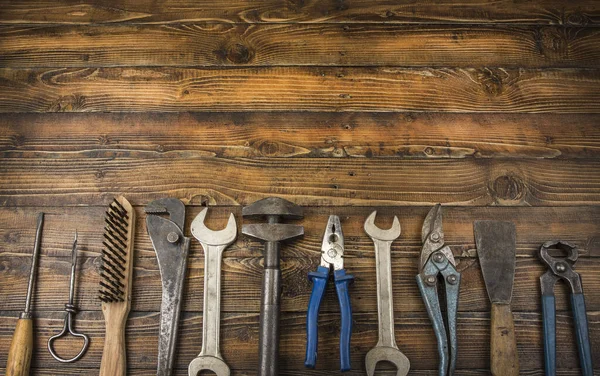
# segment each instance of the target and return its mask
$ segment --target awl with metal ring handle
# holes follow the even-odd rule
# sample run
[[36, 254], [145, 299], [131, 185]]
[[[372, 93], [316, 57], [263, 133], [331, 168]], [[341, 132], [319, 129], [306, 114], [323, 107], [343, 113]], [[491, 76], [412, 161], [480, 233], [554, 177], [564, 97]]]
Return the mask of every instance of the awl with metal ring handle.
[[491, 311], [491, 350], [490, 363], [492, 376], [519, 376], [519, 363], [513, 316], [510, 307], [515, 270], [516, 232], [514, 223], [498, 221], [475, 221], [474, 229], [477, 251], [484, 280], [489, 297], [492, 304]]
[[35, 240], [26, 299], [25, 309], [21, 314], [15, 329], [9, 351], [6, 368], [6, 376], [22, 376], [29, 375], [29, 371], [33, 347], [33, 327], [31, 311], [31, 302], [35, 284], [39, 252], [40, 250], [42, 230], [44, 221], [44, 213], [39, 213], [37, 220], [37, 226]]
[[316, 365], [318, 336], [318, 315], [321, 303], [325, 294], [325, 290], [329, 277], [331, 268], [333, 267], [333, 275], [340, 307], [341, 315], [340, 350], [340, 365], [341, 371], [347, 371], [351, 369], [350, 360], [350, 343], [352, 328], [352, 313], [348, 287], [355, 277], [346, 273], [344, 266], [344, 240], [339, 217], [331, 214], [328, 221], [321, 248], [321, 263], [316, 272], [310, 272], [308, 277], [313, 283], [312, 291], [309, 302], [307, 316], [307, 340], [305, 366], [313, 369]]
[[[572, 269], [579, 256], [579, 250], [569, 243], [561, 241], [551, 241], [543, 244], [540, 249], [539, 254], [542, 261], [548, 266], [548, 270], [540, 277], [542, 300], [544, 331], [544, 342], [545, 368], [547, 376], [556, 376], [556, 312], [554, 290], [555, 284], [562, 278], [569, 286], [571, 290], [571, 307], [573, 311], [575, 334], [582, 372], [583, 376], [593, 376], [593, 369], [591, 349], [585, 303], [581, 276]], [[547, 250], [553, 247], [557, 247], [567, 252], [567, 257], [552, 257]]]

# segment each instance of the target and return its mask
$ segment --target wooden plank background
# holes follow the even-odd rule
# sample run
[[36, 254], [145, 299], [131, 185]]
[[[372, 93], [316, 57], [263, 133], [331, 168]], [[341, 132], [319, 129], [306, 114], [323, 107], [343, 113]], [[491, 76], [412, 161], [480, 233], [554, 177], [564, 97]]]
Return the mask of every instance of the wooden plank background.
[[[305, 276], [318, 265], [321, 236], [328, 214], [340, 214], [347, 243], [346, 268], [357, 277], [351, 291], [354, 316], [351, 375], [364, 375], [364, 355], [377, 341], [377, 311], [373, 246], [361, 227], [365, 218], [375, 208], [382, 226], [389, 225], [394, 214], [399, 216], [403, 234], [392, 246], [397, 343], [411, 361], [411, 375], [437, 375], [436, 340], [413, 277], [417, 274], [421, 223], [433, 203], [444, 203], [444, 231], [463, 274], [460, 297], [458, 375], [477, 376], [489, 374], [489, 304], [476, 255], [472, 227], [473, 220], [498, 218], [515, 222], [517, 229], [517, 267], [513, 300], [522, 375], [544, 375], [539, 277], [545, 271], [535, 254], [543, 241], [562, 238], [583, 249], [577, 268], [583, 278], [595, 367], [600, 367], [600, 39], [600, 4], [596, 1], [448, 1], [422, 2], [382, 0], [132, 1], [0, 0], [0, 359], [1, 375], [18, 313], [23, 309], [37, 212], [47, 212], [34, 304], [36, 341], [32, 375], [97, 375], [104, 339], [104, 322], [97, 297], [103, 213], [114, 195], [125, 194], [138, 211], [132, 312], [127, 327], [129, 375], [155, 374], [161, 284], [156, 259], [145, 229], [143, 206], [154, 199], [173, 195], [187, 203], [187, 226], [204, 205], [211, 207], [207, 220], [211, 228], [223, 227], [232, 211], [241, 223], [241, 206], [274, 194], [304, 205], [306, 235], [283, 251], [281, 375], [325, 375], [338, 373], [339, 310], [334, 291], [329, 289], [322, 308], [317, 370], [304, 370], [305, 314], [311, 286]], [[235, 376], [256, 374], [262, 245], [240, 235], [223, 258], [222, 351]], [[77, 364], [57, 364], [45, 349], [47, 338], [61, 327], [68, 290], [68, 252], [76, 227], [82, 251], [77, 286], [77, 328], [93, 337], [89, 352]], [[175, 375], [187, 375], [187, 365], [201, 349], [203, 257], [200, 245], [193, 239], [180, 328]], [[566, 287], [557, 287], [559, 375], [580, 374]], [[74, 351], [75, 343], [62, 343], [62, 351]], [[395, 374], [384, 363], [380, 374]]]

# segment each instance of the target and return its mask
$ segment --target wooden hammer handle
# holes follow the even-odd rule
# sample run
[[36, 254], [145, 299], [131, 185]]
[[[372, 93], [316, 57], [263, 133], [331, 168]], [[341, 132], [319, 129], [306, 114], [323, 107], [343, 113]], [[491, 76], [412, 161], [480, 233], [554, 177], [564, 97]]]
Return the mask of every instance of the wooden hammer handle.
[[519, 364], [513, 317], [509, 304], [493, 303], [491, 311], [491, 373], [495, 376], [519, 376]]
[[8, 357], [6, 369], [6, 376], [28, 376], [29, 372], [32, 355], [33, 345], [33, 326], [32, 319], [28, 318], [23, 319], [19, 319], [17, 323], [10, 347]]

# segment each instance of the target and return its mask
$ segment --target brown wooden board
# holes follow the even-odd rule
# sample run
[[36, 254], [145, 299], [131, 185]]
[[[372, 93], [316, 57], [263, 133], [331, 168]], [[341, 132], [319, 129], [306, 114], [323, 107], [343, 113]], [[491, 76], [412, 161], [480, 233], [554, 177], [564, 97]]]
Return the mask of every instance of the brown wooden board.
[[600, 157], [600, 115], [576, 114], [500, 114], [406, 113], [292, 113], [95, 113], [7, 114], [0, 116], [0, 152], [10, 151], [23, 157], [72, 154], [76, 152], [125, 151], [131, 156], [187, 155], [190, 151], [218, 157], [370, 157], [425, 159], [448, 158], [495, 158], [502, 157], [526, 159], [550, 158], [569, 159], [580, 158], [595, 159]]
[[556, 26], [541, 27], [443, 26], [421, 26], [352, 24], [348, 25], [335, 24], [257, 25], [218, 23], [193, 23], [189, 24], [146, 25], [41, 26], [0, 26], [0, 66], [13, 68], [36, 67], [161, 66], [175, 67], [204, 66], [271, 66], [330, 65], [341, 66], [482, 67], [581, 67], [596, 68], [600, 59], [600, 29]]
[[0, 202], [4, 205], [54, 205], [59, 202], [64, 205], [95, 205], [108, 203], [115, 194], [122, 193], [138, 205], [165, 196], [176, 196], [188, 203], [220, 205], [246, 205], [258, 199], [273, 195], [286, 197], [306, 206], [371, 205], [391, 206], [441, 203], [470, 206], [495, 205], [550, 206], [595, 205], [600, 201], [600, 160], [587, 160], [439, 159], [422, 161], [406, 159], [402, 160], [333, 158], [289, 159], [276, 158], [232, 159], [216, 158], [192, 151], [178, 156], [149, 152], [151, 158], [132, 155], [127, 151], [105, 150], [92, 152], [48, 154], [25, 158], [17, 152], [2, 152], [3, 163], [0, 167], [0, 177], [5, 182], [0, 188]]
[[33, 0], [14, 2], [10, 0], [3, 0], [0, 4], [0, 20], [4, 23], [115, 23], [119, 22], [138, 23], [209, 21], [242, 22], [246, 23], [347, 22], [402, 23], [450, 23], [454, 24], [473, 23], [494, 23], [580, 25], [595, 25], [600, 23], [600, 10], [597, 2], [593, 0], [566, 2], [559, 0], [548, 0], [520, 2], [505, 0], [489, 2], [466, 0], [459, 3], [452, 0], [429, 2], [399, 2], [392, 0], [377, 1], [369, 0], [318, 0], [296, 1], [261, 0], [249, 2], [241, 0], [223, 2], [216, 0], [172, 0], [157, 2], [150, 0], [134, 1], [111, 0], [100, 3], [89, 0], [80, 1], [64, 0], [57, 1]]
[[[256, 363], [258, 339], [258, 313], [223, 315], [221, 322], [222, 354], [233, 369], [251, 369]], [[399, 347], [410, 359], [412, 370], [429, 370], [436, 353], [435, 338], [427, 314], [395, 314], [396, 339]], [[489, 367], [489, 315], [485, 313], [463, 313], [458, 317], [459, 348], [457, 368], [462, 369], [480, 369]], [[156, 369], [158, 322], [158, 312], [134, 313], [129, 319], [128, 342], [128, 363], [131, 368]], [[304, 357], [305, 335], [305, 312], [288, 312], [282, 314], [281, 322], [282, 326], [279, 363], [282, 370], [301, 370]], [[540, 346], [542, 332], [541, 315], [534, 313], [515, 313], [515, 323], [522, 370], [536, 370], [542, 367], [543, 352]], [[189, 312], [182, 314], [179, 330], [177, 353], [175, 360], [175, 368], [186, 368], [190, 360], [197, 356], [201, 346], [202, 314]], [[339, 368], [339, 313], [321, 313], [320, 321], [324, 330], [320, 331], [318, 369], [333, 371]], [[364, 354], [377, 343], [376, 312], [353, 314], [353, 335], [351, 360], [356, 370], [364, 370]], [[76, 367], [97, 368], [101, 357], [104, 327], [102, 314], [98, 311], [78, 313], [76, 323], [77, 329], [95, 337], [86, 356], [77, 363]], [[64, 314], [58, 311], [44, 311], [36, 321], [36, 346], [33, 367], [53, 367], [56, 363], [45, 349], [47, 338], [61, 328]], [[557, 348], [559, 368], [574, 368], [578, 365], [571, 318], [560, 311], [557, 315]], [[588, 312], [589, 325], [592, 333], [600, 332], [600, 312]], [[73, 351], [76, 345], [65, 343], [57, 345], [58, 351]], [[600, 344], [593, 335], [591, 344], [595, 355], [599, 351]], [[15, 322], [14, 318], [2, 311], [2, 321]], [[6, 350], [0, 346], [0, 362], [4, 361]], [[10, 331], [4, 330], [0, 333], [0, 338], [10, 337]], [[2, 340], [2, 346], [9, 341]]]
[[[596, 272], [600, 266], [600, 207], [540, 208], [471, 208], [449, 207], [444, 209], [444, 223], [445, 239], [457, 258], [459, 269], [463, 274], [459, 312], [489, 311], [489, 304], [476, 256], [472, 223], [474, 219], [514, 220], [517, 231], [517, 268], [513, 306], [514, 311], [540, 311], [539, 276], [546, 270], [537, 258], [537, 251], [542, 243], [551, 239], [563, 239], [580, 247], [582, 256], [576, 268], [582, 275], [589, 310], [600, 310], [600, 292], [592, 287], [600, 283], [600, 274]], [[2, 246], [0, 250], [0, 278], [8, 283], [0, 291], [0, 301], [4, 301], [3, 310], [20, 310], [24, 303], [36, 214], [40, 210], [47, 212], [37, 291], [34, 306], [36, 310], [50, 310], [61, 305], [68, 287], [69, 255], [73, 232], [77, 228], [81, 253], [78, 304], [84, 310], [100, 310], [100, 302], [97, 298], [104, 207], [71, 208], [51, 207], [47, 208], [3, 209], [0, 213]], [[311, 287], [307, 278], [308, 272], [315, 270], [320, 260], [320, 247], [329, 212], [341, 215], [346, 243], [346, 268], [356, 277], [351, 296], [355, 312], [374, 312], [377, 308], [375, 293], [375, 263], [372, 240], [363, 232], [363, 222], [373, 208], [306, 208], [306, 218], [299, 222], [305, 226], [305, 237], [285, 247], [282, 253], [284, 311], [304, 311], [307, 306]], [[421, 247], [421, 226], [430, 207], [390, 207], [377, 210], [381, 227], [389, 226], [394, 214], [399, 217], [403, 233], [392, 245], [394, 285], [395, 311], [400, 313], [425, 312], [415, 281]], [[223, 266], [223, 312], [259, 312], [262, 269], [262, 245], [240, 234], [236, 242], [225, 252]], [[133, 288], [133, 311], [158, 311], [160, 304], [160, 277], [153, 249], [146, 232], [143, 213], [139, 207], [136, 233], [136, 257]], [[200, 244], [193, 238], [183, 308], [187, 311], [202, 311], [204, 258]], [[210, 208], [206, 223], [215, 230], [224, 227], [231, 211], [240, 219], [240, 207]], [[568, 300], [564, 286], [556, 288], [558, 310], [568, 310]], [[337, 310], [337, 300], [332, 289], [321, 309], [326, 312]], [[203, 207], [189, 207], [187, 226]]]
[[391, 112], [422, 111], [464, 112], [600, 113], [600, 71], [591, 69], [555, 69], [451, 68], [447, 69], [294, 67], [216, 69], [119, 67], [109, 68], [0, 69], [0, 112], [67, 112], [220, 111], [310, 111], [343, 112], [358, 111]]

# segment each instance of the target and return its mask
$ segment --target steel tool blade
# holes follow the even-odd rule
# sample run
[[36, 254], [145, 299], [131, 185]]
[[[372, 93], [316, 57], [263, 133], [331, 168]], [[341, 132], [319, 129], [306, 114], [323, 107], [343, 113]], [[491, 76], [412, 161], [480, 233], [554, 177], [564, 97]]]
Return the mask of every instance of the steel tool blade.
[[476, 221], [474, 224], [474, 230], [477, 250], [483, 276], [489, 298], [492, 303], [500, 303], [509, 304], [511, 300], [515, 270], [516, 229], [514, 223], [510, 222], [496, 221]]

